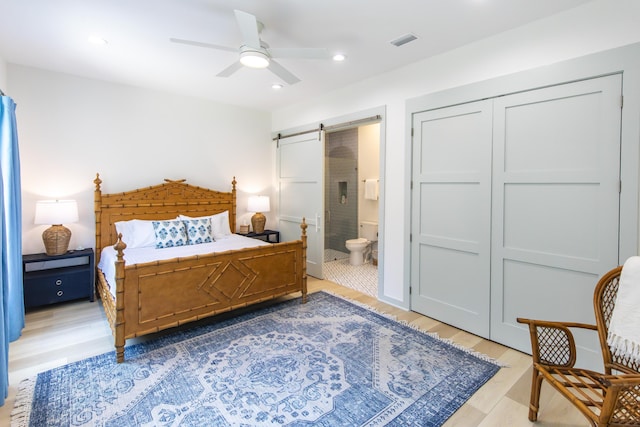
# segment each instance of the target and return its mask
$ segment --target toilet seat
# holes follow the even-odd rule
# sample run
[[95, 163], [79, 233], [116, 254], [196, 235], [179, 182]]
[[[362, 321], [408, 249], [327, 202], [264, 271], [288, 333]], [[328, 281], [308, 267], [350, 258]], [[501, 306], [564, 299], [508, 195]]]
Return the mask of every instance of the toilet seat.
[[346, 244], [350, 244], [354, 245], [361, 244], [368, 244], [369, 242], [367, 239], [363, 238], [357, 238], [355, 239], [351, 239], [346, 241]]

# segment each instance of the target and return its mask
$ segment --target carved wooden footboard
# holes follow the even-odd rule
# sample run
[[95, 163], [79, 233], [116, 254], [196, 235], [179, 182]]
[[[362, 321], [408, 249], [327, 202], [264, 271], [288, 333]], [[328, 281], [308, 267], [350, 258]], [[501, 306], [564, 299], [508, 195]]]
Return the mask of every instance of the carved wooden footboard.
[[295, 292], [302, 292], [302, 302], [306, 302], [307, 286], [306, 263], [306, 222], [301, 223], [301, 240], [251, 248], [125, 266], [123, 250], [127, 247], [119, 235], [114, 243], [110, 242], [115, 234], [114, 223], [124, 218], [155, 219], [175, 218], [177, 214], [194, 215], [208, 215], [230, 210], [230, 222], [235, 230], [235, 178], [232, 183], [233, 189], [229, 194], [190, 186], [182, 182], [173, 181], [153, 187], [112, 195], [101, 195], [99, 176], [95, 181], [96, 185], [96, 247], [106, 235], [106, 241], [114, 245], [117, 252], [115, 294], [114, 298], [103, 273], [98, 269], [98, 291], [114, 334], [117, 362], [124, 361], [124, 348], [126, 339], [151, 333]]

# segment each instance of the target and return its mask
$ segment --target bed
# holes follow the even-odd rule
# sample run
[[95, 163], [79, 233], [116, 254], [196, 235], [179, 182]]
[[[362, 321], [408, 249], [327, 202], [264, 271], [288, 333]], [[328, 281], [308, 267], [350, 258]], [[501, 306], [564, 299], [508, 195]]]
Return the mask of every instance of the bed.
[[[95, 183], [96, 288], [114, 335], [117, 363], [123, 362], [126, 340], [289, 294], [300, 291], [302, 304], [306, 302], [307, 292], [306, 257], [307, 239], [305, 221], [301, 222], [301, 236], [299, 240], [272, 244], [232, 234], [236, 229], [236, 181], [234, 176], [231, 192], [216, 191], [188, 184], [183, 180], [166, 180], [162, 184], [116, 194], [103, 194], [101, 190], [102, 181], [97, 173]], [[231, 244], [205, 253], [188, 252], [185, 256], [178, 255], [177, 248], [155, 249], [156, 253], [169, 254], [152, 261], [144, 257], [136, 258], [143, 261], [127, 262], [126, 258], [136, 253], [138, 242], [127, 249], [127, 237], [116, 230], [116, 223], [121, 232], [125, 224], [156, 221], [170, 221], [179, 218], [210, 218], [212, 225], [215, 218], [223, 218], [229, 223], [222, 222], [226, 237], [213, 240], [212, 246], [226, 239]], [[253, 242], [253, 247], [239, 248], [238, 238]], [[112, 252], [113, 262], [107, 259], [108, 252]]]

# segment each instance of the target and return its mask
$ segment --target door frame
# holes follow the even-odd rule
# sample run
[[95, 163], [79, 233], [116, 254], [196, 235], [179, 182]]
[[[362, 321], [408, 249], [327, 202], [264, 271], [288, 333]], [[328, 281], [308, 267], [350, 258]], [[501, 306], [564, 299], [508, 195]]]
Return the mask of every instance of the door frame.
[[[414, 114], [440, 107], [458, 105], [520, 92], [607, 75], [622, 73], [624, 107], [622, 111], [621, 154], [620, 174], [621, 178], [618, 264], [622, 263], [629, 257], [638, 254], [639, 232], [639, 213], [638, 209], [640, 169], [640, 123], [637, 119], [640, 115], [640, 42], [632, 45], [605, 51], [558, 63], [466, 85], [406, 100], [405, 126], [407, 166], [412, 164], [412, 126]], [[406, 254], [411, 254], [410, 234], [412, 229], [411, 218], [411, 167], [407, 167], [405, 176], [407, 180], [406, 191], [405, 219], [408, 232], [405, 247]], [[411, 277], [411, 255], [405, 258], [404, 273], [407, 278]], [[404, 300], [410, 303], [410, 280], [406, 280], [404, 292]]]

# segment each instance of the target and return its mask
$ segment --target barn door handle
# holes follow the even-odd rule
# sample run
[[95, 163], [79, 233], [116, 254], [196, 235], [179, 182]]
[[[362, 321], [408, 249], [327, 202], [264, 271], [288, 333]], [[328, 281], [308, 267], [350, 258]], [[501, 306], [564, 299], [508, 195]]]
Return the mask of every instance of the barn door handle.
[[316, 233], [320, 232], [319, 231], [319, 224], [320, 218], [318, 214], [316, 212], [315, 217], [315, 223]]

